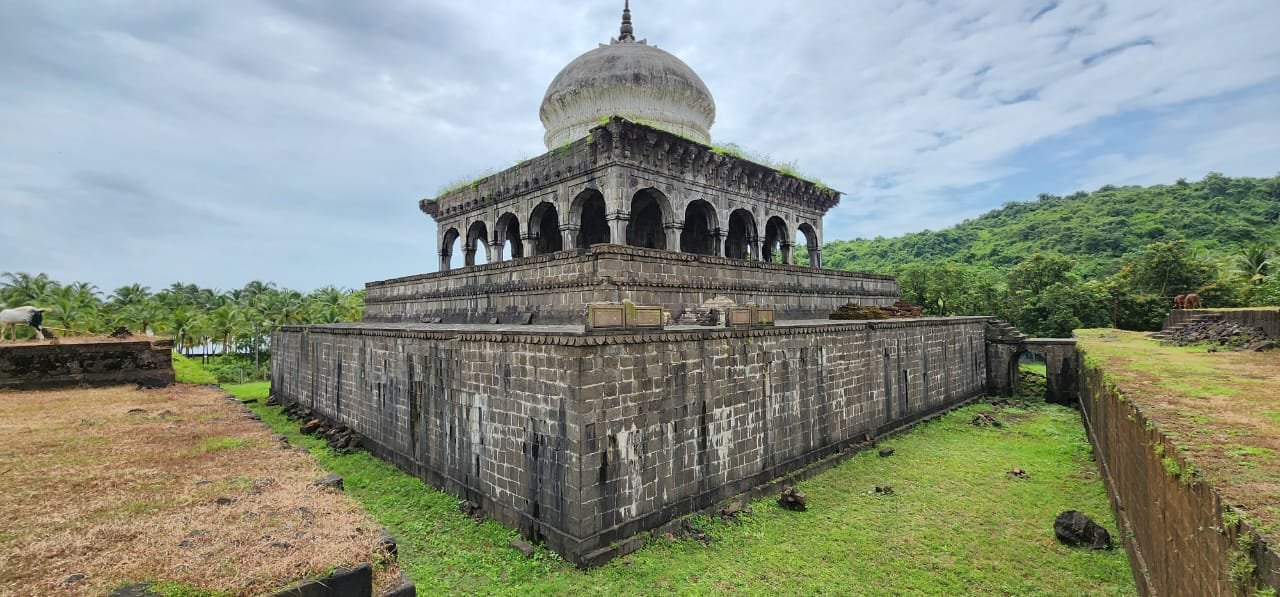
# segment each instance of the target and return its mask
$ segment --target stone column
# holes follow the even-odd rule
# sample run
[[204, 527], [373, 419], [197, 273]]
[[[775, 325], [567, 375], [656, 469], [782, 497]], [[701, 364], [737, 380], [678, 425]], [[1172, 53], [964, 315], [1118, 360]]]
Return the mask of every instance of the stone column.
[[504, 261], [503, 248], [504, 243], [496, 241], [489, 244], [490, 249], [489, 254], [489, 263], [498, 263]]
[[726, 237], [726, 233], [723, 229], [717, 228], [712, 231], [712, 254], [718, 257], [725, 257], [724, 248], [724, 241]]
[[665, 235], [665, 244], [666, 250], [673, 251], [680, 251], [680, 240], [683, 224], [671, 222], [665, 223], [663, 227]]
[[781, 242], [782, 263], [788, 265], [794, 265], [793, 254], [793, 243], [787, 242]]
[[822, 268], [821, 248], [816, 248], [809, 251], [810, 265], [811, 268], [818, 269]]
[[449, 252], [442, 249], [439, 253], [440, 258], [439, 271], [450, 271], [450, 258], [451, 256]]
[[523, 244], [524, 257], [529, 257], [534, 256], [536, 253], [537, 236], [533, 234], [525, 234], [521, 236], [521, 241]]
[[753, 260], [758, 261], [762, 260], [762, 254], [761, 239], [758, 237], [750, 237], [747, 239], [748, 251], [748, 260]]
[[560, 226], [562, 238], [562, 249], [567, 250], [576, 248], [578, 232], [580, 230], [580, 226], [569, 224], [564, 224]]
[[475, 265], [475, 258], [477, 250], [477, 246], [474, 244], [470, 244], [464, 248], [464, 267], [470, 267]]
[[610, 230], [610, 243], [622, 245], [626, 245], [626, 230], [629, 220], [629, 214], [618, 211], [608, 215], [607, 220]]

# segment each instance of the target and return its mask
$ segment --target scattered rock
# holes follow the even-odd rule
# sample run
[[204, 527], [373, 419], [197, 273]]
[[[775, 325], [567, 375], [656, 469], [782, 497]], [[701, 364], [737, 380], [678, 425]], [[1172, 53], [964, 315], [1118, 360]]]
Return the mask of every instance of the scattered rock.
[[684, 536], [703, 543], [705, 545], [709, 545], [712, 541], [711, 537], [705, 532], [691, 523], [686, 518], [681, 521], [681, 531]]
[[796, 511], [807, 511], [807, 496], [796, 488], [789, 486], [784, 486], [777, 503], [785, 509]]
[[235, 501], [233, 497], [222, 496], [215, 499], [215, 504], [221, 506], [229, 505]]
[[249, 493], [258, 494], [267, 488], [275, 484], [274, 478], [268, 477], [253, 481]]
[[890, 486], [887, 485], [883, 486], [875, 486], [874, 491], [879, 494], [884, 495], [893, 495], [895, 490]]
[[63, 578], [61, 582], [62, 586], [69, 586], [79, 582], [87, 578], [87, 575], [83, 573], [73, 573]]
[[852, 302], [840, 307], [828, 316], [830, 320], [874, 320], [894, 318], [914, 318], [923, 316], [923, 308], [904, 301], [900, 300], [887, 307], [882, 307], [867, 305], [859, 305]]
[[980, 426], [1001, 427], [1002, 425], [998, 419], [991, 413], [981, 413], [974, 418], [970, 423], [976, 426]]
[[119, 339], [129, 338], [134, 335], [132, 333], [127, 327], [121, 326], [116, 328], [109, 335], [109, 337]]
[[331, 473], [313, 482], [310, 485], [324, 489], [329, 489], [337, 491], [344, 491], [344, 485], [343, 478], [335, 473]]
[[509, 542], [509, 546], [519, 551], [527, 558], [532, 556], [534, 552], [534, 547], [530, 544], [522, 539], [514, 539]]
[[890, 447], [886, 447], [880, 449], [878, 453], [880, 457], [888, 457], [894, 454], [895, 452], [894, 448]]
[[482, 517], [480, 505], [470, 500], [461, 500], [458, 505], [461, 512], [465, 515], [478, 520]]
[[301, 519], [308, 522], [313, 521], [315, 517], [314, 512], [309, 508], [304, 506], [296, 509], [296, 511]]
[[151, 590], [151, 583], [137, 583], [122, 586], [109, 593], [109, 597], [161, 597], [161, 594]]
[[247, 398], [239, 401], [241, 402], [241, 403], [246, 405], [251, 404], [255, 404], [259, 402], [260, 401], [256, 398]]
[[1211, 344], [1239, 351], [1243, 350], [1254, 351], [1277, 349], [1277, 343], [1268, 337], [1263, 329], [1219, 319], [1190, 322], [1166, 332], [1160, 344], [1182, 346], [1196, 344]]
[[156, 389], [166, 388], [170, 383], [168, 380], [156, 377], [149, 376], [145, 376], [137, 380], [136, 385], [137, 389], [141, 390]]
[[384, 552], [394, 558], [398, 556], [398, 543], [396, 539], [389, 530], [384, 528], [381, 532], [379, 538], [379, 546]]
[[279, 406], [281, 403], [280, 399], [278, 395], [272, 394], [268, 398], [265, 404], [269, 406]]
[[722, 520], [737, 523], [741, 522], [739, 518], [740, 515], [747, 515], [751, 514], [751, 509], [745, 506], [743, 502], [739, 500], [735, 500], [723, 508], [720, 509], [718, 513]]
[[365, 596], [371, 595], [373, 572], [371, 564], [363, 564], [355, 568], [349, 569], [339, 569], [327, 578], [313, 580], [274, 594], [272, 597], [308, 597], [336, 595]]
[[1022, 469], [1016, 467], [1006, 473], [1010, 478], [1029, 479], [1029, 475]]
[[323, 423], [320, 419], [312, 419], [300, 427], [300, 433], [307, 435], [311, 434], [319, 430]]
[[1079, 511], [1069, 510], [1058, 515], [1054, 523], [1055, 534], [1062, 543], [1074, 547], [1085, 547], [1097, 550], [1112, 548], [1112, 541], [1107, 530]]
[[126, 414], [132, 415], [137, 414], [144, 414], [147, 412], [146, 409], [140, 408], [133, 408], [128, 410]]

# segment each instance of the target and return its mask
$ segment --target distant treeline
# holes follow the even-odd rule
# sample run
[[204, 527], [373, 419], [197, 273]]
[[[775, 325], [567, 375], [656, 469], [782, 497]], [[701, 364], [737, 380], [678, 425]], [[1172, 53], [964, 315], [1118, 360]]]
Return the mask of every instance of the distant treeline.
[[1092, 193], [1079, 192], [1065, 197], [1044, 195], [1028, 203], [1013, 203], [947, 229], [908, 234], [900, 237], [834, 241], [823, 246], [824, 265], [840, 269], [897, 274], [905, 299], [924, 306], [928, 315], [994, 314], [1014, 323], [1026, 333], [1041, 336], [1065, 336], [1074, 328], [1108, 326], [1140, 330], [1156, 329], [1176, 294], [1198, 293], [1206, 307], [1280, 305], [1280, 276], [1273, 275], [1280, 236], [1280, 178], [1230, 178], [1213, 172], [1200, 181], [1148, 187], [1104, 187]]

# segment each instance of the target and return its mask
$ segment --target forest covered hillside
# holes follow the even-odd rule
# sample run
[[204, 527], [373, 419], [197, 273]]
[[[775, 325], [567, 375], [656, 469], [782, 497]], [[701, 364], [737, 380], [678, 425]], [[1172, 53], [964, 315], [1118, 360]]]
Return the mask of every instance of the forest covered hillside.
[[1186, 241], [1188, 247], [1203, 257], [1226, 256], [1249, 244], [1258, 243], [1274, 246], [1280, 242], [1280, 176], [1265, 178], [1231, 178], [1213, 172], [1200, 181], [1143, 187], [1103, 187], [1091, 193], [1079, 192], [1064, 197], [1042, 194], [1035, 201], [1010, 203], [976, 218], [940, 231], [925, 231], [897, 237], [828, 242], [823, 248], [824, 265], [838, 269], [891, 273], [908, 264], [951, 262], [1008, 270], [1034, 253], [1055, 253], [1075, 260], [1075, 272], [1087, 278], [1111, 274], [1119, 268], [1123, 257], [1157, 241]]
[[897, 275], [904, 300], [923, 306], [927, 315], [997, 315], [1031, 335], [1062, 337], [1079, 328], [1110, 327], [1139, 330], [1157, 329], [1177, 294], [1198, 293], [1205, 308], [1280, 305], [1280, 275], [1276, 275], [1280, 242], [1280, 178], [1231, 178], [1213, 172], [1200, 181], [1143, 187], [1103, 187], [1091, 193], [1080, 192], [1064, 197], [1042, 195], [1032, 202], [1012, 203], [947, 229], [908, 234], [900, 237], [834, 241], [823, 246], [824, 266]]

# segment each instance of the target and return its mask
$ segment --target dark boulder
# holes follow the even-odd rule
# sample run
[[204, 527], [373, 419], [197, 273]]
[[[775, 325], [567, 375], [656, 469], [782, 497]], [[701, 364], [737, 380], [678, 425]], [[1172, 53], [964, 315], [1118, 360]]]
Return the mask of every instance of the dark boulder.
[[807, 496], [792, 486], [784, 486], [781, 494], [778, 500], [778, 504], [785, 509], [796, 511], [807, 511]]
[[1055, 519], [1054, 526], [1055, 535], [1063, 543], [1073, 547], [1085, 547], [1096, 550], [1113, 548], [1110, 535], [1107, 530], [1079, 511], [1070, 510], [1062, 513]]

